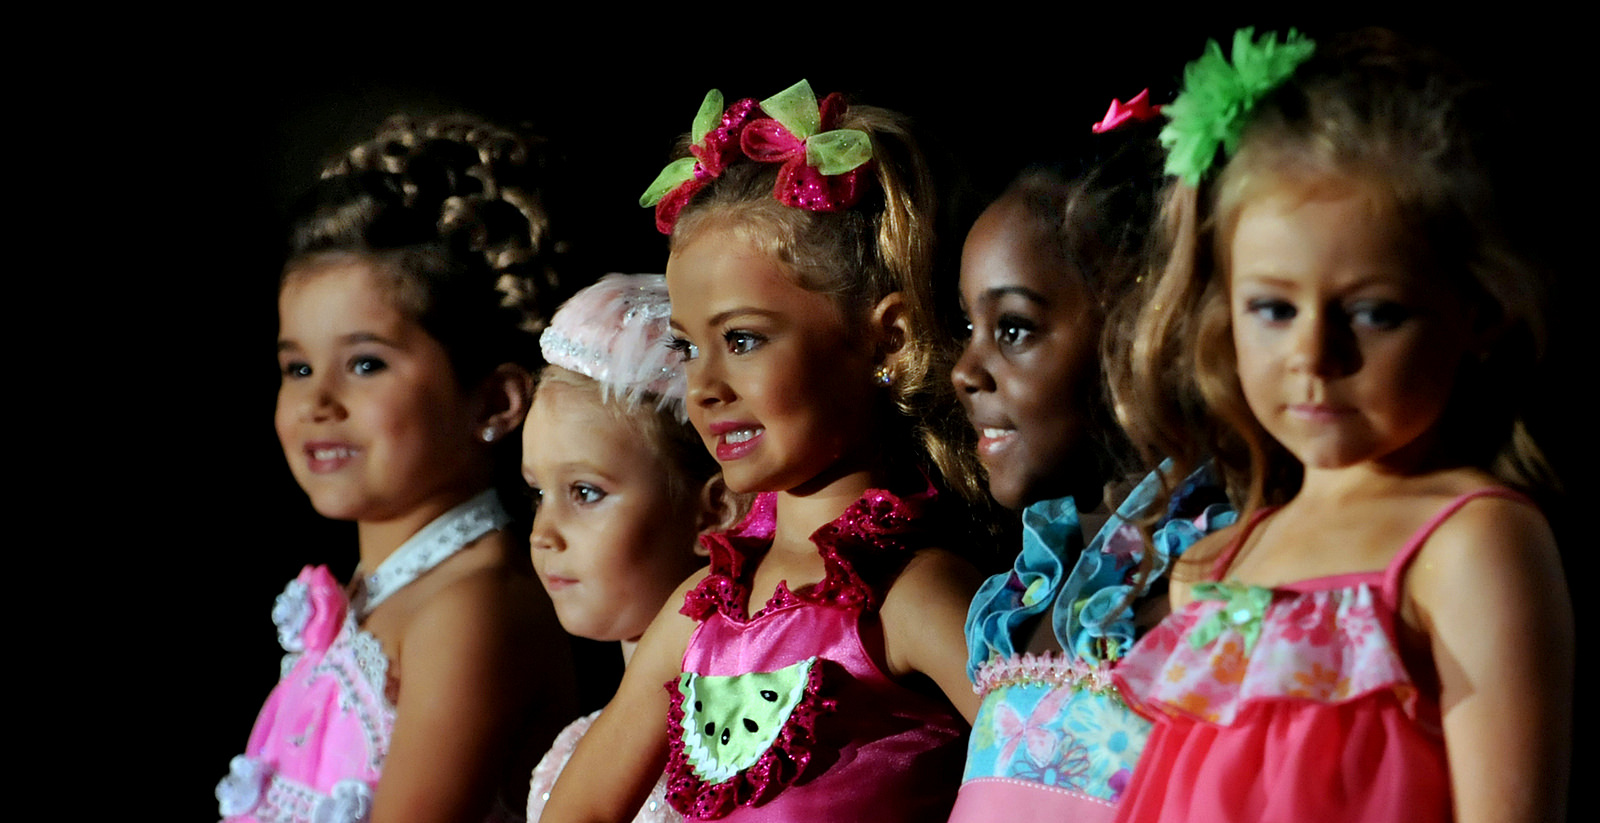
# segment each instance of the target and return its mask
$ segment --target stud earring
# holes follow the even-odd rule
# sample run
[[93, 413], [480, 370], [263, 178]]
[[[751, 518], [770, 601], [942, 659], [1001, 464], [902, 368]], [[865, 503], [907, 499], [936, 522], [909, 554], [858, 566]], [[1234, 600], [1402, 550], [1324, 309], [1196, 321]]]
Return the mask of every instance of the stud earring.
[[497, 438], [499, 434], [495, 426], [486, 426], [481, 433], [481, 438], [484, 443], [493, 443]]
[[875, 368], [873, 375], [874, 382], [879, 386], [885, 388], [892, 386], [893, 382], [893, 371], [886, 365], [880, 365]]

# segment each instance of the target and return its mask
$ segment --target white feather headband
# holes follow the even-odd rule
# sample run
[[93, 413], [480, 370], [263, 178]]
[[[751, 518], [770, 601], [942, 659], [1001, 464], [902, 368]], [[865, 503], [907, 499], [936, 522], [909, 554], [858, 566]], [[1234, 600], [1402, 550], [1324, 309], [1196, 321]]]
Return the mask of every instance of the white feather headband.
[[601, 385], [602, 399], [616, 401], [629, 408], [652, 400], [659, 409], [671, 409], [680, 421], [686, 420], [684, 401], [686, 383], [680, 354], [668, 347], [670, 304], [663, 274], [610, 274], [577, 293], [560, 307], [539, 339], [542, 352], [548, 363], [590, 377]]

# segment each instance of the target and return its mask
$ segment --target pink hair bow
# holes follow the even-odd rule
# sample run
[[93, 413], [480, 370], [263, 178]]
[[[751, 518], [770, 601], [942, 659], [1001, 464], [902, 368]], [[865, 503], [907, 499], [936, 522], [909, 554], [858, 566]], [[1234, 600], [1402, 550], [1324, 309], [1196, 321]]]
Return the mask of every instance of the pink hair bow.
[[859, 201], [863, 190], [862, 175], [872, 157], [871, 137], [860, 129], [832, 129], [847, 108], [840, 94], [830, 94], [819, 106], [808, 83], [804, 80], [759, 104], [768, 117], [749, 122], [739, 137], [744, 154], [757, 162], [782, 163], [773, 196], [786, 205], [812, 211], [831, 212], [847, 209]]
[[723, 110], [723, 95], [714, 88], [705, 96], [691, 129], [690, 156], [674, 161], [665, 168], [641, 197], [640, 206], [656, 206], [656, 226], [661, 233], [670, 235], [681, 211], [693, 196], [711, 180], [719, 176], [739, 150], [741, 131], [746, 127], [758, 104], [754, 99], [746, 98]]
[[1092, 133], [1101, 134], [1111, 131], [1130, 121], [1141, 122], [1153, 119], [1160, 113], [1162, 106], [1149, 104], [1149, 89], [1144, 89], [1125, 104], [1114, 98], [1104, 118], [1091, 127]]

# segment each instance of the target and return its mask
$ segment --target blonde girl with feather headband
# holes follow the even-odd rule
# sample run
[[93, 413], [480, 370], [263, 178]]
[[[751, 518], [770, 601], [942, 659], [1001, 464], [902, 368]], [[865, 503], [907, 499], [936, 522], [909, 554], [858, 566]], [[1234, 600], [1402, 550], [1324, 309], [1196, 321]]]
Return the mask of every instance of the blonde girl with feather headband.
[[[742, 511], [743, 498], [726, 492], [716, 463], [687, 422], [684, 406], [685, 382], [681, 359], [667, 344], [670, 307], [664, 276], [611, 274], [575, 295], [556, 312], [540, 341], [549, 365], [543, 370], [523, 435], [522, 474], [535, 495], [536, 513], [530, 540], [534, 566], [567, 632], [594, 640], [619, 642], [626, 665], [651, 621], [683, 579], [706, 565], [706, 552], [697, 539], [700, 533], [728, 528]], [[581, 739], [600, 714], [596, 712], [569, 725], [534, 770], [528, 802], [528, 819], [540, 820], [552, 787]], [[665, 780], [659, 780], [633, 819], [638, 823], [669, 823], [683, 819], [667, 804]]]

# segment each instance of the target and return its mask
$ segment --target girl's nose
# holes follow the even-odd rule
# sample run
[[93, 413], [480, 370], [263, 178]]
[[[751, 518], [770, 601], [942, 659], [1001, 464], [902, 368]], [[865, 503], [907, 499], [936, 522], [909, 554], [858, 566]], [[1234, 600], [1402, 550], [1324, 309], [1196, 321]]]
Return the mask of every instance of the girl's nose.
[[960, 357], [952, 368], [951, 379], [957, 391], [963, 394], [994, 391], [995, 387], [992, 375], [984, 368], [981, 355], [977, 350], [976, 337], [969, 337]]
[[720, 364], [715, 355], [708, 355], [689, 362], [686, 367], [688, 387], [687, 395], [689, 404], [697, 406], [708, 407], [731, 402], [735, 395], [722, 374]]
[[336, 387], [333, 380], [313, 375], [305, 387], [305, 394], [302, 412], [303, 419], [315, 422], [337, 421], [346, 418], [346, 411], [339, 399]]
[[560, 537], [559, 531], [555, 527], [553, 514], [547, 506], [541, 506], [536, 513], [529, 539], [531, 551], [536, 552], [543, 550], [558, 551], [564, 549], [564, 544]]
[[1293, 364], [1296, 369], [1320, 377], [1335, 377], [1347, 375], [1353, 370], [1355, 343], [1351, 330], [1328, 313], [1320, 312], [1313, 316], [1307, 317], [1296, 333]]

